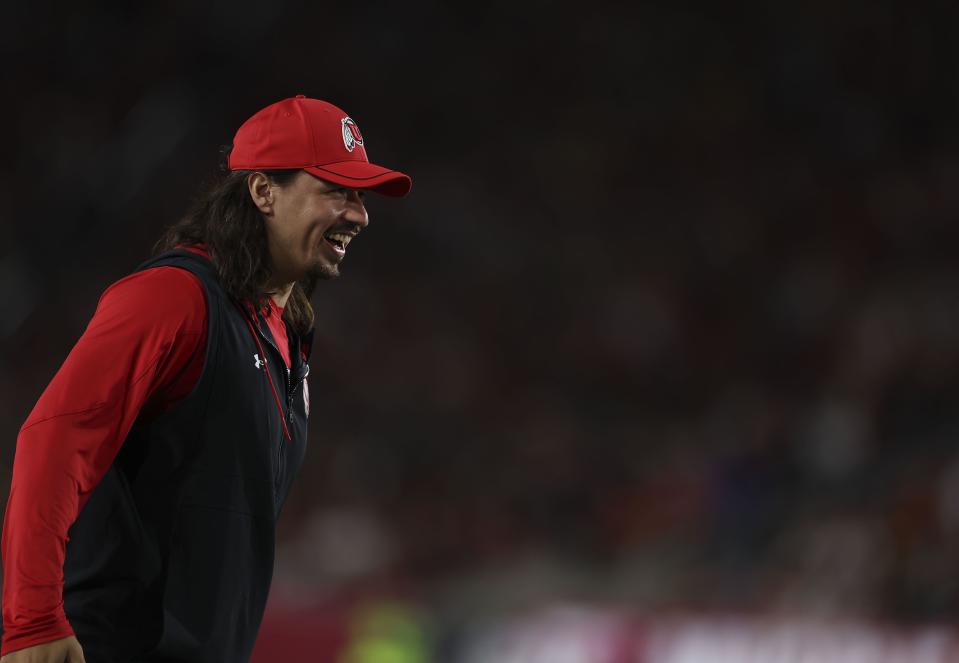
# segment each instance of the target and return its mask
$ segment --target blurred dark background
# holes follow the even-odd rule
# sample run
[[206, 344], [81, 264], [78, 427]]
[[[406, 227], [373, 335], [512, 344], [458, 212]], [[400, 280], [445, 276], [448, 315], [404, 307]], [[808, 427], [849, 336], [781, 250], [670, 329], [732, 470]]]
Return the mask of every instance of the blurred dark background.
[[[318, 348], [311, 366], [311, 450], [285, 515], [266, 631], [279, 648], [305, 629], [344, 661], [495, 660], [469, 650], [475, 624], [535, 606], [568, 601], [641, 615], [715, 613], [836, 617], [909, 628], [951, 622], [959, 613], [959, 269], [956, 252], [959, 205], [959, 13], [953, 3], [812, 2], [709, 8], [702, 3], [597, 3], [564, 9], [556, 3], [306, 3], [274, 2], [5, 4], [0, 30], [2, 121], [0, 282], [7, 295], [0, 323], [0, 422], [3, 476], [8, 483], [18, 428], [92, 315], [101, 291], [137, 266], [217, 167], [218, 153], [242, 121], [264, 105], [300, 93], [344, 107], [362, 129], [371, 159], [412, 174], [414, 191], [404, 200], [369, 198], [371, 229], [351, 250], [341, 279], [316, 288]], [[404, 659], [378, 658], [355, 643], [357, 607], [383, 600], [369, 627], [402, 634]]]

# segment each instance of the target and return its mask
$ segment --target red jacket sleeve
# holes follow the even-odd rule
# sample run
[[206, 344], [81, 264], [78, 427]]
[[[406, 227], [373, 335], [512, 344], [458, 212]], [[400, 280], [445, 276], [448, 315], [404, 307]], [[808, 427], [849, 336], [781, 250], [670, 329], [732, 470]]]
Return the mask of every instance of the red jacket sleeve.
[[162, 267], [136, 273], [112, 285], [104, 294], [89, 325], [33, 409], [18, 435], [11, 487], [2, 531], [3, 578], [2, 601], [3, 637], [0, 655], [73, 634], [63, 609], [63, 569], [67, 533], [90, 494], [107, 471], [140, 411], [156, 413], [189, 391], [199, 376], [206, 345], [206, 308], [203, 287], [195, 276], [178, 268]]

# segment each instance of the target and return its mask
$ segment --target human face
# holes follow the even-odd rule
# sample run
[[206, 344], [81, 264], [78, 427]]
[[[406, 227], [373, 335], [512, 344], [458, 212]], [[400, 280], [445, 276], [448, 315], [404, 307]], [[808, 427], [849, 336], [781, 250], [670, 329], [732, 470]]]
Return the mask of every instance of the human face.
[[269, 184], [272, 201], [271, 211], [265, 215], [268, 245], [273, 271], [278, 286], [300, 280], [310, 275], [327, 279], [339, 276], [339, 265], [346, 254], [347, 246], [369, 222], [368, 214], [364, 205], [363, 192], [317, 178], [301, 170], [293, 180], [283, 186], [273, 183]]

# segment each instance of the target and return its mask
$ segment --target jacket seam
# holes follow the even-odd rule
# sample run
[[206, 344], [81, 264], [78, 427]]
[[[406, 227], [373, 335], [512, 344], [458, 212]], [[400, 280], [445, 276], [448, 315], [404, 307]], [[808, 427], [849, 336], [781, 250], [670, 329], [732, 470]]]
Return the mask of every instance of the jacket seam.
[[91, 412], [102, 408], [108, 405], [105, 401], [94, 406], [82, 410], [58, 413], [33, 422], [20, 428], [20, 432], [22, 433], [37, 425], [44, 423], [57, 418]]
[[[21, 433], [35, 426], [60, 417], [88, 413], [100, 409], [109, 405], [109, 402], [101, 402], [93, 406], [77, 411], [58, 413], [23, 426], [20, 430]], [[159, 359], [163, 354], [169, 350], [169, 346], [156, 353], [142, 373], [131, 382], [129, 386], [134, 387], [152, 372], [155, 372], [159, 364]]]

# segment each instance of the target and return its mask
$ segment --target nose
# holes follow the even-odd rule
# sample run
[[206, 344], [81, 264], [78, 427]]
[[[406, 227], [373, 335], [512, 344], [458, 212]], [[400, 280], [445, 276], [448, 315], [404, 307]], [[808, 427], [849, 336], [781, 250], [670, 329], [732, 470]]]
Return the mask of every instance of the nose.
[[345, 220], [357, 226], [361, 230], [368, 226], [369, 222], [369, 217], [363, 199], [361, 192], [354, 190], [350, 190], [347, 197], [347, 204], [345, 210]]

